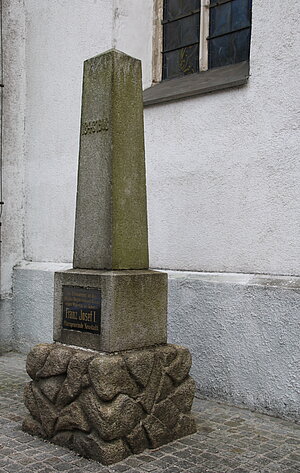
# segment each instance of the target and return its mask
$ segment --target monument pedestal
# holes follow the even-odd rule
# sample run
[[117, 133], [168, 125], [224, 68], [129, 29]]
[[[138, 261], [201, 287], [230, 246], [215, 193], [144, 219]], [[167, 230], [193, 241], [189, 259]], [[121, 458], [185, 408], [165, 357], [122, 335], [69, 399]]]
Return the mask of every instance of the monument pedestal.
[[23, 430], [33, 435], [37, 435], [59, 445], [70, 448], [82, 455], [108, 465], [122, 460], [131, 454], [139, 453], [146, 449], [156, 448], [178, 438], [194, 433], [196, 429], [194, 420], [190, 413], [195, 389], [194, 382], [189, 375], [191, 356], [187, 349], [176, 345], [164, 344], [148, 348], [124, 351], [114, 354], [104, 353], [67, 346], [59, 343], [36, 345], [27, 356], [27, 371], [32, 380], [25, 388], [25, 404], [31, 414], [23, 421]]
[[150, 346], [167, 342], [167, 273], [148, 270], [132, 270], [112, 271], [98, 270], [72, 269], [67, 271], [57, 272], [55, 276], [54, 319], [54, 340], [63, 343], [108, 352], [113, 352]]

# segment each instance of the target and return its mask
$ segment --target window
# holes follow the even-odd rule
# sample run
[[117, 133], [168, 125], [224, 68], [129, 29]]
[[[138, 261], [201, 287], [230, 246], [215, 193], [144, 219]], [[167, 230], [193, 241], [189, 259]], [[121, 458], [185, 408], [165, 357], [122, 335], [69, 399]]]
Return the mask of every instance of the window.
[[145, 105], [188, 96], [243, 84], [247, 81], [249, 74], [249, 64], [252, 0], [154, 0], [156, 8], [154, 47], [155, 51], [153, 64], [154, 74], [154, 84], [158, 84], [144, 92]]
[[250, 46], [251, 14], [251, 4], [252, 0], [211, 0], [209, 7], [209, 36], [207, 37], [208, 45], [208, 67], [211, 68], [229, 65], [249, 60]]
[[162, 73], [162, 79], [169, 79], [187, 74], [194, 73], [199, 71], [199, 52], [200, 30], [200, 0], [165, 0], [164, 3], [162, 26], [163, 25]]

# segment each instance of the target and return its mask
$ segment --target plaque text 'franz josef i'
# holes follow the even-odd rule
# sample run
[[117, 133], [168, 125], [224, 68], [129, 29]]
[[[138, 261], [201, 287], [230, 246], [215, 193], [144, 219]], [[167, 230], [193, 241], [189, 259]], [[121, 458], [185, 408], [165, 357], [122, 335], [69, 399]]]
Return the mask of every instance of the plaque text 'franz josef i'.
[[101, 294], [99, 289], [77, 287], [73, 286], [63, 286], [63, 328], [65, 329], [76, 330], [84, 332], [89, 332], [99, 334], [100, 330], [101, 304]]

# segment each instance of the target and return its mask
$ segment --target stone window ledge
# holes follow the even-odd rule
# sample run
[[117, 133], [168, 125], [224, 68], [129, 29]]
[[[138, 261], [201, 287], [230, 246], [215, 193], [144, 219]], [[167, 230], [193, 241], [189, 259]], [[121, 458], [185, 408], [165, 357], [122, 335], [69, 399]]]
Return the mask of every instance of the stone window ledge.
[[144, 90], [143, 96], [144, 106], [148, 106], [152, 105], [176, 100], [193, 96], [242, 85], [246, 83], [249, 77], [249, 61], [239, 63], [185, 76], [176, 79], [166, 80], [158, 84]]

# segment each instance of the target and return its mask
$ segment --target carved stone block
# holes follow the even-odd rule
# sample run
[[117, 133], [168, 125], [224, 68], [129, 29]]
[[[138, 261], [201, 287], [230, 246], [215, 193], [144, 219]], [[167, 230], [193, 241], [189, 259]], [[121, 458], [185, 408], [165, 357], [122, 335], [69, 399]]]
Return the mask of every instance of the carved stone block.
[[167, 290], [168, 280], [166, 273], [149, 270], [100, 271], [79, 269], [71, 269], [55, 273], [54, 310], [54, 341], [62, 343], [104, 352], [112, 352], [135, 349], [166, 343], [167, 339]]
[[130, 455], [139, 453], [146, 449], [156, 448], [178, 438], [194, 433], [196, 429], [194, 420], [190, 412], [195, 390], [194, 380], [189, 376], [191, 357], [188, 349], [174, 345], [161, 345], [145, 349], [125, 351], [114, 354], [103, 353], [66, 346], [58, 343], [36, 345], [27, 356], [27, 371], [32, 381], [26, 385], [24, 394], [26, 406], [30, 413], [23, 423], [23, 430], [29, 433], [74, 450], [83, 456], [99, 461], [107, 465], [118, 462]]

